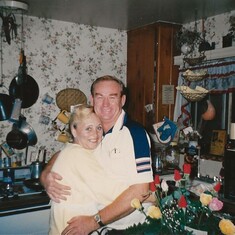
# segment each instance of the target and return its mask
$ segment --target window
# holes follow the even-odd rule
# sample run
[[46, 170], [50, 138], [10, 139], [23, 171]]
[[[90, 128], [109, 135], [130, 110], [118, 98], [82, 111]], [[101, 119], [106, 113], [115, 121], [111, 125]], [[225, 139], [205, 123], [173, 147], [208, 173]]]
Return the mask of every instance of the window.
[[209, 154], [210, 148], [210, 144], [212, 135], [212, 131], [215, 130], [225, 129], [229, 136], [230, 124], [231, 122], [235, 122], [235, 109], [232, 109], [232, 104], [235, 104], [235, 93], [214, 94], [210, 94], [208, 98], [213, 105], [216, 111], [216, 114], [213, 120], [208, 120], [206, 121], [202, 119], [202, 114], [205, 113], [207, 107], [207, 103], [205, 99], [203, 101], [197, 102], [191, 104], [191, 109], [192, 121], [194, 128], [198, 130], [202, 137], [199, 142], [201, 149], [201, 154]]

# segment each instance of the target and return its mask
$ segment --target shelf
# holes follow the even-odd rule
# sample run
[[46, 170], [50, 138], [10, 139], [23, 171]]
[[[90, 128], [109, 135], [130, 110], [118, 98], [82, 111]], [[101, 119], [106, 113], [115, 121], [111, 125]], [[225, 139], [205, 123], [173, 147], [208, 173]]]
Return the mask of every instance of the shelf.
[[[224, 58], [233, 57], [235, 56], [235, 46], [231, 46], [233, 47], [220, 48], [212, 50], [207, 51], [205, 52], [206, 60], [211, 60]], [[182, 66], [183, 64], [183, 60], [184, 56], [182, 55], [178, 56], [175, 56], [174, 59], [174, 65], [177, 65]]]

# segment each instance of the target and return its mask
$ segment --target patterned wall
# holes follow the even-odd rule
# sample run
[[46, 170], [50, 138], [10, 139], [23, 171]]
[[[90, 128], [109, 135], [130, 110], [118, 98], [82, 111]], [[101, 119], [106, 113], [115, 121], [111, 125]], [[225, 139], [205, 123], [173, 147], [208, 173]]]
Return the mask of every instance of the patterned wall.
[[[38, 139], [37, 147], [42, 146], [46, 146], [48, 153], [48, 157], [63, 146], [63, 144], [55, 140], [59, 133], [53, 129], [51, 124], [47, 125], [39, 123], [39, 116], [44, 115], [49, 117], [51, 122], [56, 117], [59, 111], [55, 101], [56, 95], [60, 90], [67, 88], [77, 88], [83, 91], [88, 98], [89, 96], [89, 89], [92, 82], [95, 78], [105, 74], [111, 74], [116, 76], [126, 82], [126, 71], [127, 37], [126, 31], [88, 26], [78, 24], [25, 16], [23, 20], [23, 33], [24, 37], [21, 36], [21, 18], [17, 17], [18, 31], [18, 36], [11, 41], [11, 45], [8, 45], [3, 38], [2, 49], [3, 65], [1, 69], [2, 73], [1, 79], [3, 82], [4, 86], [0, 88], [0, 93], [8, 93], [9, 84], [17, 73], [19, 65], [19, 58], [20, 48], [24, 49], [27, 61], [28, 74], [36, 80], [40, 88], [40, 93], [37, 102], [29, 108], [22, 109], [22, 114], [27, 118], [27, 122], [33, 127], [37, 135]], [[230, 13], [209, 18], [205, 21], [206, 38], [210, 43], [215, 42], [216, 49], [222, 47], [222, 37], [228, 33], [229, 25], [229, 18], [231, 14], [235, 14], [235, 12]], [[0, 144], [5, 141], [7, 133], [11, 130], [12, 124], [7, 121], [0, 121]], [[41, 98], [47, 93], [55, 100], [50, 104], [44, 103]], [[200, 20], [198, 23], [198, 30], [201, 30]], [[185, 26], [193, 27], [194, 23]], [[31, 147], [31, 151], [35, 148]]]
[[[35, 18], [26, 16], [23, 20], [23, 26], [24, 36], [22, 41], [21, 26], [18, 27], [18, 36], [12, 40], [10, 46], [3, 37], [2, 47], [3, 65], [2, 67], [4, 87], [0, 87], [0, 93], [9, 94], [8, 90], [10, 83], [17, 73], [19, 65], [19, 54], [22, 47], [25, 52], [27, 62], [28, 74], [34, 78], [38, 84], [40, 89], [39, 97], [36, 103], [32, 106], [22, 110], [22, 114], [27, 118], [26, 120], [34, 129], [38, 138], [38, 142], [36, 147], [45, 146], [48, 150], [48, 156], [62, 147], [61, 143], [54, 140], [59, 132], [54, 130], [51, 124], [47, 125], [39, 123], [39, 118], [42, 114], [50, 117], [51, 121], [56, 117], [59, 111], [55, 101], [56, 95], [60, 90], [67, 88], [77, 88], [84, 92], [87, 97], [89, 97], [89, 89], [93, 80], [101, 75], [110, 74], [117, 76], [125, 82], [126, 76], [126, 59], [127, 37], [126, 32], [113, 29], [94, 27], [65, 22]], [[7, 121], [0, 121], [0, 144], [6, 140], [7, 133], [11, 130], [12, 124]], [[42, 101], [42, 97], [47, 93], [54, 99], [52, 103], [48, 104]], [[17, 24], [21, 24], [21, 18], [16, 18]]]

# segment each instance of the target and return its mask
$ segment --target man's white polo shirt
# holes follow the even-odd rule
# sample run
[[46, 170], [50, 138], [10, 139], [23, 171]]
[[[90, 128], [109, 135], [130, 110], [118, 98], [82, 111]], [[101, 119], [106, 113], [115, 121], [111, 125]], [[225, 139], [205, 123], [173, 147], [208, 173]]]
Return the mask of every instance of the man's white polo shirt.
[[118, 180], [123, 181], [129, 185], [140, 183], [144, 183], [153, 181], [153, 177], [151, 165], [150, 142], [149, 138], [146, 132], [142, 126], [137, 123], [132, 121], [128, 119], [127, 115], [123, 110], [117, 121], [114, 127], [107, 133], [105, 135], [100, 146], [97, 150], [97, 156], [101, 164], [105, 169], [109, 175], [109, 176]]

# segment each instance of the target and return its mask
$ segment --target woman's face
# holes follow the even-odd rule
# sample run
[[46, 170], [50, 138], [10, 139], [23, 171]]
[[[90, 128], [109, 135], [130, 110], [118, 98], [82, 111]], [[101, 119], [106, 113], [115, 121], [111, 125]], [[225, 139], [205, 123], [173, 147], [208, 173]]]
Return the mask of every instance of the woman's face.
[[81, 122], [80, 122], [76, 125], [76, 129], [74, 128], [72, 128], [72, 133], [74, 137], [74, 142], [78, 144], [87, 149], [95, 149], [101, 141], [102, 140], [103, 130], [102, 125], [100, 120], [97, 116], [97, 115], [93, 113], [90, 115]]

